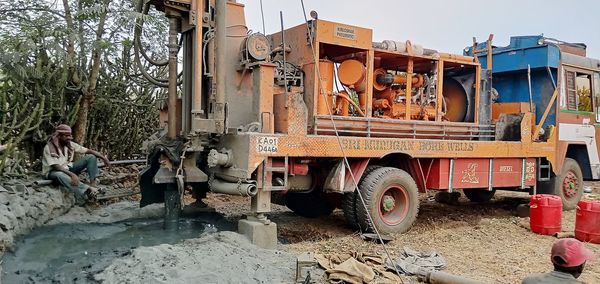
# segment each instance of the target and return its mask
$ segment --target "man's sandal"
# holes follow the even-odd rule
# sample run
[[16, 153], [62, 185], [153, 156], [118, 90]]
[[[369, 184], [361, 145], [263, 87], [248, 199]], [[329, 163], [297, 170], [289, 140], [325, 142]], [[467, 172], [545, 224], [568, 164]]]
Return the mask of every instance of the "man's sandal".
[[96, 201], [98, 192], [97, 191], [95, 188], [91, 187], [89, 187], [87, 191], [85, 193], [86, 196], [88, 201]]
[[95, 188], [97, 191], [97, 195], [100, 194], [100, 195], [104, 195], [107, 191], [107, 189], [103, 187], [97, 187]]

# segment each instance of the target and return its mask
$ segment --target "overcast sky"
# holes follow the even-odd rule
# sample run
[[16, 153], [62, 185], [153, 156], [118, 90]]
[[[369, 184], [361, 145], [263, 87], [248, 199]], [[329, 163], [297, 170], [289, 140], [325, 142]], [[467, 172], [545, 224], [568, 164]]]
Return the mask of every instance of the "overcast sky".
[[[600, 59], [600, 0], [573, 0], [569, 1], [545, 0], [508, 0], [494, 1], [448, 0], [411, 1], [399, 0], [304, 0], [307, 14], [312, 10], [318, 11], [319, 18], [373, 29], [374, 42], [389, 39], [404, 41], [409, 39], [414, 43], [423, 45], [424, 47], [446, 52], [461, 54], [464, 47], [471, 45], [473, 35], [481, 42], [485, 41], [490, 33], [494, 33], [494, 44], [500, 46], [507, 45], [511, 35], [543, 35], [569, 42], [582, 42], [587, 45], [588, 57]], [[280, 30], [279, 11], [283, 11], [285, 27], [295, 26], [304, 22], [300, 0], [263, 0], [267, 35]], [[260, 0], [237, 0], [246, 5], [246, 20], [250, 29], [262, 32], [262, 25], [260, 7]]]

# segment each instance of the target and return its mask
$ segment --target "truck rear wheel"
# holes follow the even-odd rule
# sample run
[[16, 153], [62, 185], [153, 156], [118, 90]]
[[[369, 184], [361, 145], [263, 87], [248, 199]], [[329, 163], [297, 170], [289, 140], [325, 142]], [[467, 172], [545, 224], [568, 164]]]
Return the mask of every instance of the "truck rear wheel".
[[578, 203], [583, 195], [583, 175], [580, 166], [574, 159], [566, 158], [561, 171], [560, 175], [552, 177], [550, 181], [546, 182], [540, 182], [538, 185], [538, 193], [547, 193], [556, 195], [562, 198], [563, 206], [563, 210], [572, 210], [576, 208]]
[[[364, 200], [366, 207], [362, 204], [359, 196], [356, 197], [356, 213], [360, 226], [367, 229], [373, 233], [376, 228], [379, 233], [384, 234], [402, 233], [408, 231], [416, 219], [419, 207], [418, 190], [416, 183], [408, 173], [400, 169], [389, 167], [381, 167], [374, 170], [366, 175], [359, 185], [359, 190]], [[372, 222], [368, 219], [370, 214]]]
[[[357, 214], [356, 209], [357, 204], [361, 204], [359, 199], [357, 202], [358, 195], [356, 190], [354, 191], [345, 193], [342, 198], [342, 209], [346, 220], [349, 226], [353, 228], [353, 229], [357, 229], [361, 228], [358, 218]], [[362, 176], [365, 177], [371, 172], [376, 169], [381, 168], [381, 166], [375, 165], [369, 165], [365, 170]]]
[[495, 188], [491, 191], [483, 189], [463, 189], [463, 192], [468, 199], [473, 202], [479, 203], [483, 203], [488, 202], [492, 199], [496, 191]]

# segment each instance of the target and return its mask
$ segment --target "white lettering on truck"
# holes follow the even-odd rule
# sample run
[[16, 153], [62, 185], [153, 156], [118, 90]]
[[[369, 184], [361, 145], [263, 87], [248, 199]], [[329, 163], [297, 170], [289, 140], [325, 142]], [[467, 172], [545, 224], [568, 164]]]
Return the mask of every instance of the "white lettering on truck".
[[257, 141], [256, 149], [258, 153], [263, 154], [272, 154], [277, 153], [278, 149], [278, 138], [274, 137], [259, 137]]

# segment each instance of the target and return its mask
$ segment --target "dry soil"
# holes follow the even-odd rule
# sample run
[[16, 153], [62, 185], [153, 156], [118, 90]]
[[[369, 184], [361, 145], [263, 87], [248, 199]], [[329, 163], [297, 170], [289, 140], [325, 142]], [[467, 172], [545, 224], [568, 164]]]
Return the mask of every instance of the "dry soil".
[[[448, 205], [435, 202], [431, 196], [424, 195], [421, 202], [420, 213], [413, 227], [409, 232], [399, 235], [386, 245], [393, 258], [403, 246], [407, 246], [420, 250], [435, 250], [443, 255], [448, 265], [444, 271], [489, 283], [519, 283], [527, 274], [551, 271], [552, 267], [549, 258], [549, 251], [556, 237], [533, 234], [528, 228], [529, 218], [516, 217], [516, 208], [518, 204], [527, 203], [529, 198], [527, 193], [499, 191], [489, 204], [472, 204], [462, 196], [458, 205]], [[299, 252], [311, 251], [323, 254], [360, 252], [384, 254], [381, 244], [362, 240], [359, 233], [346, 226], [342, 211], [336, 210], [331, 216], [315, 219], [309, 219], [297, 216], [285, 207], [273, 205], [273, 212], [269, 217], [278, 224], [279, 236], [290, 242], [285, 247], [292, 251]], [[210, 195], [207, 202], [231, 219], [236, 219], [249, 210], [249, 201], [245, 198], [220, 195]], [[588, 264], [580, 279], [588, 283], [600, 283], [600, 259]], [[563, 231], [573, 232], [575, 221], [575, 211], [564, 212], [562, 221]], [[600, 183], [587, 183], [593, 187], [593, 194], [586, 194], [585, 199], [600, 199]], [[586, 245], [600, 257], [600, 245], [595, 244]]]

